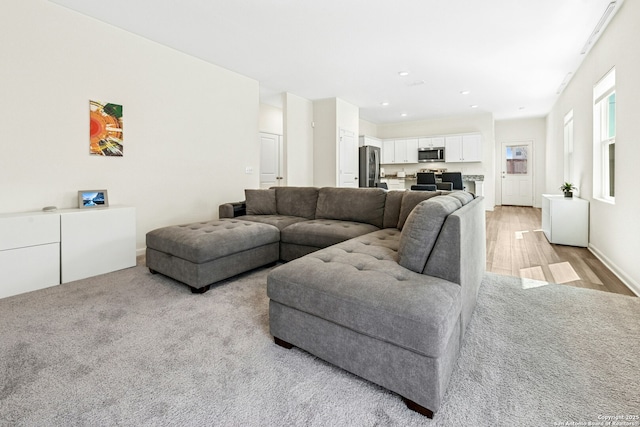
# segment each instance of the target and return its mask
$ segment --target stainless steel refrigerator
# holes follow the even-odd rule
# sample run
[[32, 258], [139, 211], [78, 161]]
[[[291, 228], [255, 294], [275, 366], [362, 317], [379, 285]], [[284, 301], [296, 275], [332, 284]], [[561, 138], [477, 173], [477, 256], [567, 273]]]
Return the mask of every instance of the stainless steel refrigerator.
[[373, 146], [363, 146], [359, 148], [359, 187], [376, 187], [380, 181], [380, 158], [381, 152], [380, 148]]

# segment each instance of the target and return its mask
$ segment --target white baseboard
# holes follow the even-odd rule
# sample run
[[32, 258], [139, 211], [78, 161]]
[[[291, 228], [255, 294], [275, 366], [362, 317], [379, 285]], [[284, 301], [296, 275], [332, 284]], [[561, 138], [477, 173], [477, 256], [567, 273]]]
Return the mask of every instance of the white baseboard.
[[136, 249], [136, 256], [146, 255], [146, 247], [144, 248], [140, 248]]
[[623, 271], [614, 263], [599, 250], [590, 243], [588, 249], [608, 268], [633, 292], [636, 296], [640, 297], [640, 284], [634, 280], [628, 275]]

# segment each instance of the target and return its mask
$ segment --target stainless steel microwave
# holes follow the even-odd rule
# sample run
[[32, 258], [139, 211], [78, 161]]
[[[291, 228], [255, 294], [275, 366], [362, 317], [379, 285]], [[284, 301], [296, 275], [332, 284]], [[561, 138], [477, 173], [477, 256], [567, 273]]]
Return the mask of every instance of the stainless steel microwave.
[[418, 148], [418, 162], [445, 162], [445, 147], [429, 147], [427, 148]]

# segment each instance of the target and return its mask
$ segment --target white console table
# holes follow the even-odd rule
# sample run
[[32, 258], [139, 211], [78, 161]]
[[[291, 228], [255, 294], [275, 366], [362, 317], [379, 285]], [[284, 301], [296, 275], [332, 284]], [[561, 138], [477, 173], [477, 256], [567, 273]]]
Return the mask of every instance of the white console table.
[[542, 230], [550, 243], [586, 247], [588, 246], [589, 210], [589, 201], [575, 197], [567, 198], [562, 195], [548, 195], [542, 194]]
[[130, 267], [136, 265], [135, 234], [135, 207], [113, 206], [106, 208], [84, 209], [68, 209], [51, 212], [38, 212], [0, 215], [0, 298], [6, 297]]

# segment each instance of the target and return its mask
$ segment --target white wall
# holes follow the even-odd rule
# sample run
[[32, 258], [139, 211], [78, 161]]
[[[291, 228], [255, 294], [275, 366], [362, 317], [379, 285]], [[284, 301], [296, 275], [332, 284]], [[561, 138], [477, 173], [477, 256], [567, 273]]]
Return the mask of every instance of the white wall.
[[[0, 213], [38, 210], [47, 205], [69, 208], [77, 206], [77, 191], [81, 189], [107, 188], [111, 203], [137, 207], [137, 248], [144, 248], [146, 232], [157, 227], [217, 217], [218, 204], [243, 198], [243, 188], [258, 188], [258, 174], [245, 175], [245, 166], [259, 168], [258, 115], [258, 82], [178, 52], [43, 0], [3, 0], [0, 4], [0, 86], [0, 120], [2, 152], [0, 156]], [[89, 156], [89, 99], [122, 104], [124, 108], [124, 158]]]
[[[337, 127], [336, 140], [339, 145], [339, 135], [340, 129], [352, 132], [357, 140], [359, 133], [359, 108], [355, 105], [338, 98], [336, 99], [337, 117]], [[338, 163], [339, 165], [339, 158]]]
[[[640, 39], [637, 28], [640, 21], [640, 2], [626, 0], [557, 101], [548, 117], [547, 148], [547, 178], [545, 191], [556, 192], [563, 179], [563, 117], [569, 110], [574, 109], [574, 166], [580, 197], [590, 201], [590, 228], [589, 247], [596, 254], [631, 287], [640, 295], [640, 265], [638, 258], [640, 251], [640, 222], [637, 217], [640, 210], [640, 193], [638, 185], [638, 163], [640, 159], [640, 78]], [[593, 163], [593, 87], [614, 65], [616, 69], [616, 104], [617, 124], [616, 147], [616, 196], [615, 205], [593, 199]]]
[[338, 155], [336, 142], [337, 116], [337, 112], [335, 99], [322, 99], [313, 102], [313, 118], [314, 126], [313, 130], [314, 152], [313, 156], [314, 160], [314, 165], [313, 169], [314, 177], [313, 181], [314, 185], [319, 187], [326, 186], [336, 186], [337, 160]]
[[[501, 205], [501, 171], [502, 143], [507, 142], [533, 141], [533, 154], [531, 158], [534, 176], [533, 189], [533, 207], [541, 207], [541, 194], [546, 185], [545, 162], [546, 136], [546, 118], [529, 118], [523, 119], [503, 120], [495, 122], [496, 158], [496, 175], [497, 179], [496, 190], [496, 205]], [[553, 193], [560, 193], [559, 189]]]
[[[495, 204], [495, 192], [496, 186], [495, 175], [495, 136], [493, 115], [489, 113], [479, 113], [477, 114], [440, 119], [409, 122], [403, 122], [377, 125], [378, 139], [413, 137], [461, 133], [481, 132], [483, 140], [483, 161], [468, 163], [445, 163], [439, 164], [451, 171], [459, 171], [465, 174], [479, 174], [484, 175], [485, 208], [492, 211]], [[388, 168], [385, 164], [385, 172], [395, 172], [394, 168]], [[420, 169], [422, 165], [412, 165], [413, 168]], [[405, 172], [414, 172], [407, 168]]]
[[288, 93], [283, 94], [284, 114], [284, 121], [285, 169], [285, 177], [287, 185], [294, 186], [312, 186], [314, 181], [314, 138], [312, 125], [313, 119], [313, 103], [307, 99]]
[[283, 135], [284, 129], [283, 120], [283, 109], [266, 104], [261, 103], [259, 106], [259, 123], [258, 127], [260, 132], [269, 133], [279, 135]]
[[357, 139], [359, 128], [359, 110], [356, 106], [338, 98], [313, 101], [314, 141], [314, 185], [319, 187], [326, 186], [337, 186], [339, 182], [339, 135], [340, 129], [351, 131]]
[[362, 119], [360, 119], [359, 122], [359, 134], [373, 137], [377, 137], [378, 132], [376, 124]]

